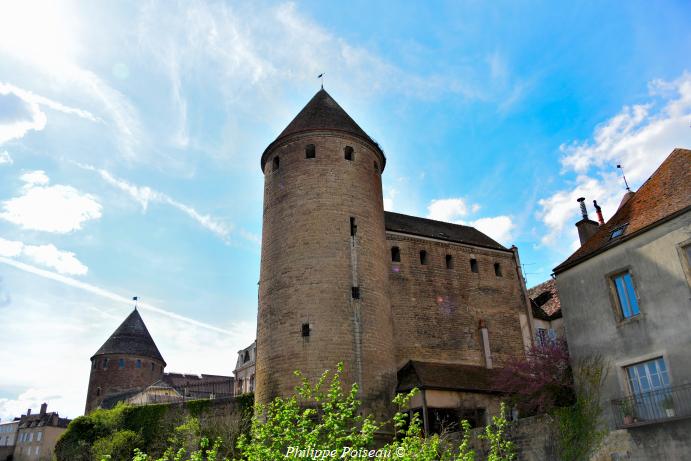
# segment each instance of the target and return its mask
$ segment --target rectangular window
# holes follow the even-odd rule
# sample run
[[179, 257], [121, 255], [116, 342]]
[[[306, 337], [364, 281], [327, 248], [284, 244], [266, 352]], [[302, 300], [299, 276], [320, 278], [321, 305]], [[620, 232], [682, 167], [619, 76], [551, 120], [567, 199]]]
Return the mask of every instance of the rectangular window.
[[502, 272], [500, 263], [494, 263], [494, 266], [495, 276], [500, 277], [502, 277]]
[[120, 369], [124, 369], [125, 367], [125, 360], [124, 358], [120, 358], [119, 361], [119, 367]]
[[356, 286], [352, 287], [352, 298], [355, 299], [359, 299], [360, 297], [360, 292], [359, 287], [354, 287]]
[[631, 274], [628, 271], [612, 277], [616, 294], [619, 309], [623, 318], [625, 319], [630, 318], [639, 314], [639, 308], [632, 280]]
[[309, 323], [303, 323], [301, 329], [302, 337], [309, 337], [310, 335], [310, 327]]
[[626, 367], [626, 371], [630, 389], [633, 394], [639, 394], [669, 387], [669, 378], [667, 369], [663, 357], [658, 358]]
[[446, 265], [446, 269], [452, 269], [453, 267], [453, 259], [451, 255], [446, 255], [445, 259]]
[[357, 229], [356, 218], [352, 217], [350, 217], [350, 235], [354, 237], [356, 235]]
[[470, 259], [470, 267], [472, 272], [477, 273], [479, 272], [477, 260], [473, 258], [474, 259]]
[[420, 253], [420, 264], [423, 265], [427, 265], [428, 259], [427, 253], [425, 250], [421, 250]]
[[305, 149], [306, 157], [308, 159], [312, 159], [316, 157], [316, 149], [314, 144], [308, 144]]
[[38, 432], [37, 435], [37, 441], [41, 441], [42, 437], [42, 432]]
[[107, 358], [106, 357], [103, 361], [103, 369], [108, 369], [109, 359]]
[[28, 441], [30, 442], [33, 441], [33, 432], [30, 432], [29, 435]]
[[136, 359], [136, 368], [141, 368], [142, 366], [142, 364], [141, 359]]

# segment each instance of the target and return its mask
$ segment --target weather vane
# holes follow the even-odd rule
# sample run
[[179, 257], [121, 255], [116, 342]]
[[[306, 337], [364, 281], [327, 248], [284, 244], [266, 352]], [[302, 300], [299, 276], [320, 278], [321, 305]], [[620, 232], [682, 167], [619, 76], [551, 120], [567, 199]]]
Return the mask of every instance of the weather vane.
[[625, 176], [623, 168], [621, 164], [617, 164], [617, 168], [620, 169], [621, 169], [623, 179], [625, 183], [626, 189], [626, 190], [630, 192], [631, 191], [629, 187], [628, 183]]
[[325, 88], [324, 87], [323, 84], [324, 80], [323, 77], [325, 74], [326, 73], [322, 73], [318, 75], [318, 79], [322, 80], [321, 81], [321, 89]]

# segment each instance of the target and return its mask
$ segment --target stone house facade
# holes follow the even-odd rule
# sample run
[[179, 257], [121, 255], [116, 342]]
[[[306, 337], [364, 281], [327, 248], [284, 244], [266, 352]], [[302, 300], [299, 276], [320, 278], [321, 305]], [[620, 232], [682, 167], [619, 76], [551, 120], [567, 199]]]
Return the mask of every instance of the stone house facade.
[[[678, 433], [691, 433], [691, 308], [691, 150], [675, 149], [636, 193], [628, 192], [612, 217], [601, 224], [589, 220], [585, 208], [579, 225], [588, 227], [581, 235], [581, 247], [565, 261], [554, 269], [562, 307], [570, 353], [575, 361], [598, 353], [607, 361], [607, 375], [602, 392], [602, 400], [610, 428], [626, 428], [634, 438], [652, 430], [660, 432], [660, 437], [675, 438]], [[667, 453], [673, 460], [681, 452], [644, 444], [639, 455], [646, 460]], [[691, 445], [687, 436], [685, 442], [677, 441], [669, 446], [684, 447], [686, 456], [691, 452]]]

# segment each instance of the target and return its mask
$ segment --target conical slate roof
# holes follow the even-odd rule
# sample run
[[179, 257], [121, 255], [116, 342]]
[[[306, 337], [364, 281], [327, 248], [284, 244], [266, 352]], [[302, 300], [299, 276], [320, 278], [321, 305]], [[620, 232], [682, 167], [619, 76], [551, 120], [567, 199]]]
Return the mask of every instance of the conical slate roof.
[[294, 134], [311, 131], [340, 131], [360, 138], [373, 145], [383, 158], [382, 171], [386, 160], [383, 152], [377, 143], [370, 138], [360, 127], [331, 96], [327, 91], [321, 88], [307, 104], [271, 144], [267, 147], [262, 156], [261, 165], [263, 170], [268, 152], [282, 139]]
[[165, 362], [136, 308], [130, 314], [93, 356], [105, 354], [126, 354], [154, 358], [159, 360]]

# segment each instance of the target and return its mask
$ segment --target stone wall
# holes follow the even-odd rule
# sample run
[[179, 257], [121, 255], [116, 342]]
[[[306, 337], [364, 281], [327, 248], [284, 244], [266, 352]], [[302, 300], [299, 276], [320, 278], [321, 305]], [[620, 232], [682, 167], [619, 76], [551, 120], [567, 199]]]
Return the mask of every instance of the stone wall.
[[[613, 430], [606, 435], [599, 449], [590, 457], [590, 461], [617, 461], [684, 460], [691, 459], [691, 419], [684, 419], [625, 429]], [[558, 461], [557, 438], [554, 434], [555, 428], [553, 420], [547, 416], [522, 418], [511, 426], [510, 437], [518, 447], [518, 461]], [[472, 440], [478, 454], [477, 459], [485, 459], [487, 445], [476, 438], [484, 429], [473, 429]]]
[[[383, 160], [373, 146], [345, 133], [317, 132], [291, 136], [272, 148], [265, 165], [264, 207], [257, 335], [256, 398], [264, 404], [277, 395], [290, 395], [299, 381], [292, 373], [298, 369], [313, 382], [327, 369], [333, 369], [338, 362], [345, 362], [344, 383], [359, 382], [364, 407], [389, 406], [395, 386], [395, 373], [391, 311], [388, 295], [387, 253], [380, 171]], [[348, 145], [354, 149], [353, 160], [344, 159], [344, 150]], [[315, 158], [306, 158], [307, 145], [315, 145]], [[351, 217], [357, 227], [356, 236], [351, 236]], [[302, 325], [306, 325], [308, 336], [302, 334]], [[353, 295], [352, 287], [359, 288], [358, 296]], [[274, 167], [274, 158], [279, 158], [278, 167]]]
[[[148, 357], [117, 354], [103, 354], [94, 357], [92, 361], [86, 401], [85, 413], [88, 413], [98, 407], [106, 396], [134, 389], [141, 389], [157, 381], [162, 377], [164, 369], [164, 362]], [[124, 369], [119, 367], [119, 359], [125, 359]], [[136, 368], [136, 360], [141, 360], [141, 368]], [[109, 364], [104, 368], [104, 362], [107, 358]]]
[[[397, 246], [400, 250], [400, 262], [392, 262], [389, 255], [389, 292], [393, 315], [397, 366], [401, 366], [408, 360], [462, 363], [485, 366], [479, 323], [481, 319], [488, 329], [493, 367], [501, 366], [511, 357], [521, 354], [524, 347], [519, 315], [528, 313], [513, 252], [488, 249], [387, 232], [387, 243], [390, 247]], [[421, 264], [420, 253], [423, 249], [427, 254], [426, 264]], [[477, 261], [477, 273], [471, 270], [471, 258]], [[501, 277], [495, 274], [495, 263], [500, 265]], [[451, 267], [447, 268], [446, 255], [451, 255]]]

